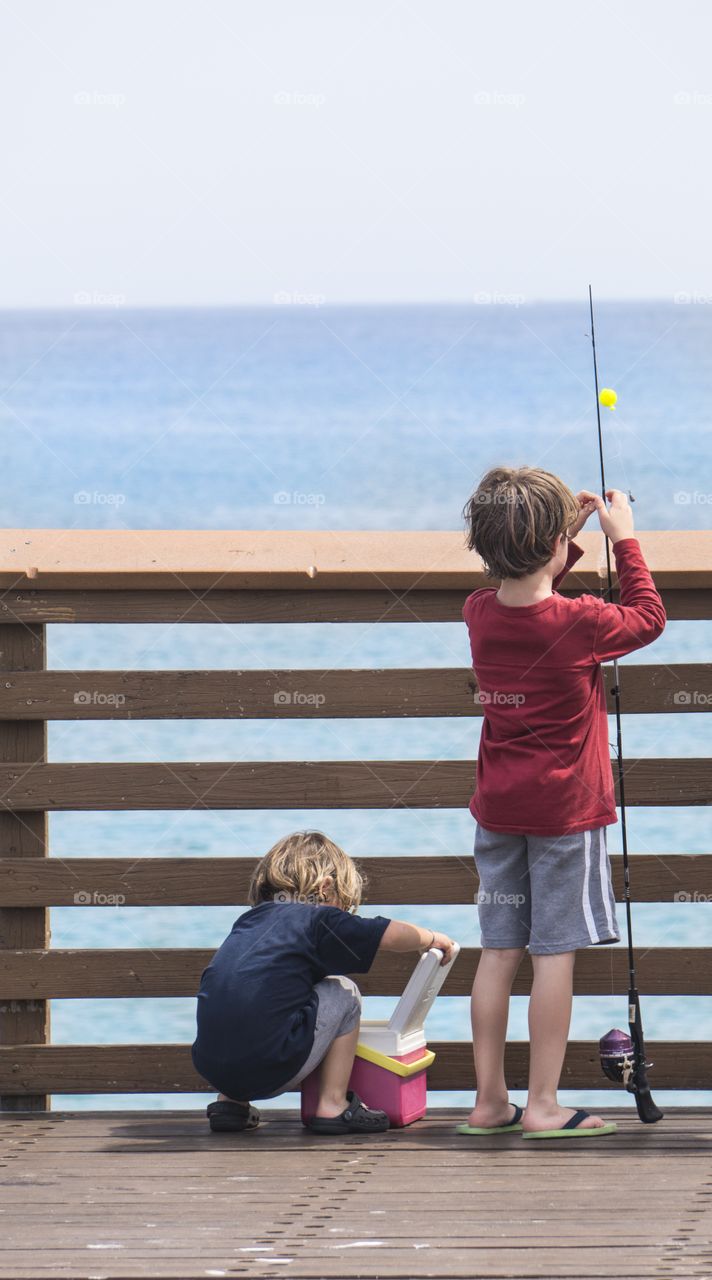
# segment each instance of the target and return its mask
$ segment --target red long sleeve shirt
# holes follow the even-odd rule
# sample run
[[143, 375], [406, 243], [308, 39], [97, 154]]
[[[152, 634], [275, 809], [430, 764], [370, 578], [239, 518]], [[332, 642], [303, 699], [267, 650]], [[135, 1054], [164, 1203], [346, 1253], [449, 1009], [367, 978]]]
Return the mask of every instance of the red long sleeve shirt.
[[[605, 695], [600, 664], [648, 645], [662, 633], [667, 617], [636, 538], [618, 540], [613, 548], [620, 589], [620, 604], [609, 603], [588, 593], [571, 600], [554, 591], [550, 597], [528, 606], [505, 606], [496, 599], [496, 589], [481, 589], [468, 596], [463, 609], [484, 716], [478, 759], [476, 789], [470, 804], [471, 813], [485, 828], [502, 832], [551, 836], [587, 830], [617, 822]], [[565, 569], [553, 582], [554, 589], [584, 552], [571, 542]]]

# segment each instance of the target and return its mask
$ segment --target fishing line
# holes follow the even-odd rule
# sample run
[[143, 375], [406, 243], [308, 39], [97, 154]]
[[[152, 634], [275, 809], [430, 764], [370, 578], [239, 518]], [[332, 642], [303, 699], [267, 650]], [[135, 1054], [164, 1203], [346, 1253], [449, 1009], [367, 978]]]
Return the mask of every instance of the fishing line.
[[[630, 1036], [614, 1029], [600, 1040], [601, 1065], [608, 1078], [621, 1082], [634, 1094], [639, 1117], [643, 1123], [655, 1123], [664, 1116], [653, 1100], [647, 1080], [647, 1068], [653, 1064], [646, 1063], [641, 1011], [637, 984], [633, 938], [630, 868], [627, 834], [620, 684], [617, 659], [613, 658], [613, 693], [615, 707], [616, 739], [615, 752], [618, 770], [619, 800], [621, 815], [622, 854], [629, 982], [628, 1001], [628, 1017]], [[599, 390], [592, 289], [589, 284], [589, 303], [596, 406], [598, 443], [602, 499], [606, 504], [606, 484], [602, 426], [600, 409], [602, 394], [606, 396], [604, 403], [613, 408], [617, 399], [614, 392]], [[598, 566], [602, 597], [609, 603], [613, 602], [613, 583], [609, 538], [604, 535], [605, 557]]]

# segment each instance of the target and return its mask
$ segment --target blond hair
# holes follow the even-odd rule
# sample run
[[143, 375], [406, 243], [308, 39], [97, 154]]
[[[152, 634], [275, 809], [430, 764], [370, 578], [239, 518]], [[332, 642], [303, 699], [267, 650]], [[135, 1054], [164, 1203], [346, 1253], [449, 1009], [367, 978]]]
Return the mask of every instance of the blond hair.
[[337, 845], [319, 831], [294, 832], [276, 842], [260, 861], [254, 871], [248, 893], [248, 901], [253, 906], [272, 900], [310, 902], [317, 905], [324, 901], [320, 891], [323, 881], [330, 876], [333, 882], [333, 898], [341, 908], [348, 911], [355, 910], [360, 904], [364, 881], [351, 858]]
[[487, 472], [463, 510], [466, 528], [468, 547], [480, 555], [488, 577], [519, 579], [543, 566], [552, 558], [559, 538], [571, 527], [580, 511], [574, 494], [557, 476], [542, 469], [524, 466], [519, 468], [497, 467]]

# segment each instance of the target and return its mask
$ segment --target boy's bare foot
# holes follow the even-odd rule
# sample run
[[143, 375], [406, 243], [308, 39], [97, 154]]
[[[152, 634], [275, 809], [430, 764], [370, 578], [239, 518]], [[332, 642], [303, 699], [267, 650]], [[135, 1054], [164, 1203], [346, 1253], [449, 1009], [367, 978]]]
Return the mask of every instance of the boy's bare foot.
[[[575, 1109], [557, 1106], [550, 1108], [545, 1108], [536, 1109], [530, 1106], [525, 1111], [522, 1123], [524, 1132], [532, 1132], [559, 1129], [570, 1120], [575, 1113]], [[576, 1127], [583, 1129], [599, 1128], [605, 1126], [606, 1122], [599, 1115], [589, 1115]]]
[[486, 1103], [478, 1101], [465, 1122], [472, 1127], [483, 1128], [494, 1128], [507, 1125], [513, 1122], [516, 1111], [514, 1104], [508, 1102], [500, 1103]]

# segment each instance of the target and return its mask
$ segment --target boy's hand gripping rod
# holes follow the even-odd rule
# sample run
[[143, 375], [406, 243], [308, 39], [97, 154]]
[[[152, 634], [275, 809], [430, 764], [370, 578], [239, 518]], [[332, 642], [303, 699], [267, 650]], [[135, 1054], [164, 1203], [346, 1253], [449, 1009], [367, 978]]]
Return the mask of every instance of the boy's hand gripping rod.
[[[628, 1017], [633, 1056], [632, 1065], [622, 1054], [617, 1060], [609, 1061], [609, 1070], [604, 1061], [604, 1070], [611, 1078], [622, 1080], [628, 1090], [634, 1094], [639, 1118], [644, 1123], [655, 1123], [664, 1117], [653, 1100], [647, 1078], [647, 1068], [652, 1065], [646, 1062], [645, 1048], [639, 995], [637, 989], [633, 942], [630, 881], [630, 864], [627, 841], [620, 690], [617, 661], [613, 659], [616, 730], [616, 749], [621, 817], [622, 851], [629, 973]], [[603, 501], [606, 502], [606, 487], [595, 337], [592, 290], [589, 284], [589, 303], [596, 403], [601, 484]], [[604, 534], [605, 564], [599, 563], [599, 575], [601, 579], [601, 594], [610, 602], [613, 596], [613, 588], [609, 540]]]

